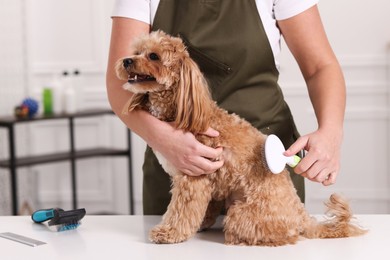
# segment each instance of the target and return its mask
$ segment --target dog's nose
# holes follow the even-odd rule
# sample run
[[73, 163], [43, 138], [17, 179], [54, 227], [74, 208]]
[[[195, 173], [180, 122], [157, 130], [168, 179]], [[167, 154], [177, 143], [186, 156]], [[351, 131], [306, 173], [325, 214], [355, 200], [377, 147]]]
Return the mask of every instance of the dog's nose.
[[130, 66], [130, 65], [134, 63], [133, 59], [129, 58], [127, 58], [123, 60], [123, 66], [126, 68]]

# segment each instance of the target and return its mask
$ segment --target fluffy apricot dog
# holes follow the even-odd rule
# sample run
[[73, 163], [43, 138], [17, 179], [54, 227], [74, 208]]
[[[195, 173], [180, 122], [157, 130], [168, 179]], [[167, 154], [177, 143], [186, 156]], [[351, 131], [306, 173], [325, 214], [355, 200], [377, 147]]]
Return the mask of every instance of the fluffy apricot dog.
[[[264, 144], [267, 137], [245, 120], [218, 107], [211, 97], [206, 81], [195, 62], [191, 59], [185, 45], [180, 38], [170, 36], [161, 31], [157, 31], [138, 39], [134, 44], [135, 51], [133, 56], [122, 58], [117, 63], [116, 71], [118, 78], [129, 81], [123, 87], [134, 94], [125, 107], [125, 113], [139, 108], [148, 111], [160, 120], [173, 122], [177, 128], [194, 133], [199, 141], [211, 147], [223, 147], [224, 166], [214, 173], [197, 177], [190, 177], [177, 170], [159, 153], [155, 153], [165, 171], [170, 175], [172, 183], [172, 198], [167, 210], [163, 217], [162, 222], [150, 231], [150, 240], [156, 243], [177, 243], [187, 240], [200, 229], [212, 225], [218, 209], [218, 202], [234, 197], [234, 201], [230, 204], [224, 219], [225, 244], [276, 246], [296, 243], [299, 237], [314, 238], [335, 238], [355, 236], [366, 232], [351, 223], [352, 214], [348, 202], [334, 193], [326, 203], [327, 211], [333, 218], [319, 223], [307, 213], [296, 192], [287, 170], [277, 175], [271, 173], [264, 160]], [[218, 137], [212, 138], [198, 134], [206, 131], [210, 126], [221, 133]]]

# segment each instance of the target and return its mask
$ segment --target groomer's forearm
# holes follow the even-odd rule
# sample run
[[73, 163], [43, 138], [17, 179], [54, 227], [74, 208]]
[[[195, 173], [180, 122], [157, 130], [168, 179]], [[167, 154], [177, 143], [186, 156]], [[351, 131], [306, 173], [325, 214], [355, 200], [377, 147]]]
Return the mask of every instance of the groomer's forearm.
[[111, 77], [107, 75], [107, 91], [108, 97], [111, 107], [114, 112], [127, 127], [142, 138], [147, 142], [149, 142], [156, 138], [152, 131], [156, 128], [161, 127], [159, 120], [149, 114], [145, 111], [139, 110], [135, 110], [126, 114], [123, 113], [126, 104], [130, 98], [132, 94], [126, 90], [122, 89], [122, 85], [126, 82], [124, 82], [112, 77], [114, 75], [109, 68], [108, 72]]
[[318, 123], [318, 128], [321, 129], [333, 131], [337, 131], [342, 135], [346, 101], [346, 91], [344, 78], [340, 67], [336, 60], [334, 63], [330, 63], [319, 70], [309, 78], [306, 80], [311, 101], [315, 111]]
[[117, 79], [115, 71], [115, 63], [121, 58], [131, 55], [133, 51], [132, 44], [134, 39], [141, 35], [146, 34], [150, 31], [150, 25], [134, 19], [117, 17], [113, 17], [110, 46], [106, 78], [107, 95], [112, 109], [121, 120], [134, 132], [146, 140], [148, 140], [148, 135], [146, 126], [150, 125], [150, 122], [154, 122], [156, 119], [152, 118], [149, 114], [142, 111], [134, 111], [125, 116], [122, 112], [126, 104], [129, 100], [132, 94], [122, 88], [123, 84], [127, 82]]

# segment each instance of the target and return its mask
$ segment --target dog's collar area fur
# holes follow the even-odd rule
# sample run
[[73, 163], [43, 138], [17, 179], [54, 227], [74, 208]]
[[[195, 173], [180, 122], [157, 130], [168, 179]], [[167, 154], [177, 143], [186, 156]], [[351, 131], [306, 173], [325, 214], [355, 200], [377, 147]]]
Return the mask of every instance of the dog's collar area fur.
[[157, 118], [163, 121], [167, 122], [171, 122], [175, 120], [176, 108], [174, 101], [174, 93], [171, 88], [168, 90], [164, 90], [156, 92], [149, 92], [144, 94], [144, 100], [145, 104], [144, 105], [151, 114]]

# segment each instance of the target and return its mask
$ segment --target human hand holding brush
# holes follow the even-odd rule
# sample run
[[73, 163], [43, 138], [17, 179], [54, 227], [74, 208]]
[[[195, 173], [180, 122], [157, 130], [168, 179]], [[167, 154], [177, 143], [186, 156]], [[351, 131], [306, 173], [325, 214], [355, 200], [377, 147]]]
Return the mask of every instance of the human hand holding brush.
[[340, 153], [342, 138], [342, 133], [339, 131], [328, 131], [318, 130], [314, 132], [300, 137], [294, 144], [290, 146], [284, 154], [286, 156], [291, 156], [302, 150], [307, 151], [306, 155], [294, 169], [295, 173], [299, 174], [304, 177], [312, 181], [319, 182], [326, 186], [330, 185], [335, 183], [340, 169]]

